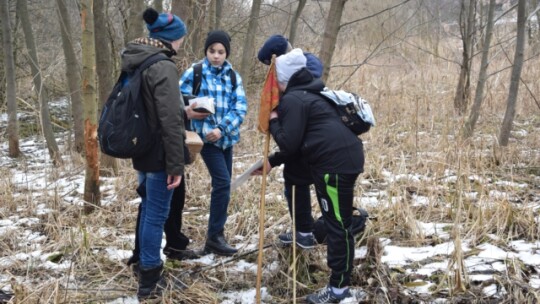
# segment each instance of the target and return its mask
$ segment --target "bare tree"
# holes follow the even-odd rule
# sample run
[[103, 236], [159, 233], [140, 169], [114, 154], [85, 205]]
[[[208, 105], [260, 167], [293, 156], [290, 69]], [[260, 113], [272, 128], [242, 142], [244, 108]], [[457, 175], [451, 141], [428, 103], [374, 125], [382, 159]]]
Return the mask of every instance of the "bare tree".
[[155, 11], [162, 12], [163, 10], [163, 0], [154, 0], [154, 2], [153, 7], [157, 10]]
[[212, 30], [217, 29], [216, 24], [216, 5], [217, 5], [216, 1], [209, 1], [209, 3], [207, 13], [208, 17], [207, 18], [207, 31], [211, 31]]
[[516, 103], [521, 75], [524, 59], [525, 36], [527, 15], [527, 0], [518, 0], [517, 17], [517, 33], [516, 46], [509, 90], [509, 94], [507, 100], [507, 107], [501, 127], [499, 135], [499, 146], [507, 146], [508, 144], [513, 122], [515, 115]]
[[294, 45], [294, 43], [296, 36], [296, 32], [298, 25], [298, 21], [304, 8], [306, 4], [307, 0], [299, 0], [297, 8], [294, 15], [293, 16], [291, 22], [291, 26], [288, 39], [291, 44]]
[[188, 31], [186, 38], [182, 46], [178, 52], [177, 58], [181, 58], [190, 63], [200, 54], [199, 49], [203, 44], [202, 38], [203, 40], [205, 36], [201, 34], [202, 28], [204, 28], [204, 21], [199, 19], [200, 17], [199, 9], [195, 0], [172, 0], [172, 7], [171, 12], [181, 18], [186, 24]]
[[[107, 28], [106, 7], [106, 2], [103, 0], [94, 0], [94, 14], [95, 28], [94, 33], [96, 46], [100, 49], [96, 52], [96, 66], [98, 82], [98, 94], [99, 98], [98, 107], [98, 113], [101, 113], [101, 110], [107, 99], [113, 85], [113, 67], [110, 42], [108, 35], [109, 29]], [[111, 170], [114, 174], [118, 174], [118, 165], [116, 159], [105, 154], [101, 154], [101, 168], [106, 168]], [[101, 170], [102, 174], [108, 172], [108, 170]]]
[[347, 0], [333, 0], [331, 4], [328, 16], [326, 22], [325, 26], [325, 30], [323, 39], [319, 53], [319, 57], [323, 64], [323, 74], [322, 79], [326, 81], [328, 77], [329, 73], [329, 69], [335, 48], [337, 37], [339, 33], [341, 19], [343, 12], [344, 7]]
[[54, 164], [61, 164], [62, 160], [56, 140], [54, 136], [49, 110], [49, 99], [47, 90], [43, 82], [37, 55], [37, 52], [32, 28], [28, 14], [27, 0], [17, 0], [17, 11], [19, 15], [25, 38], [26, 47], [28, 52], [29, 62], [31, 68], [35, 89], [37, 91], [40, 110], [40, 114], [41, 128], [46, 141], [49, 154]]
[[144, 31], [142, 19], [142, 13], [145, 7], [144, 0], [128, 0], [129, 7], [128, 22], [128, 27], [127, 32], [125, 36], [125, 43], [129, 42], [139, 37], [143, 36], [143, 31]]
[[[475, 23], [475, 14], [476, 0], [469, 0], [467, 7], [466, 0], [461, 0], [460, 25], [462, 40], [462, 62], [460, 68], [460, 73], [454, 99], [454, 107], [459, 115], [462, 115], [466, 112], [468, 105], [470, 93], [470, 78], [472, 61], [473, 43]], [[467, 14], [467, 18], [463, 17]]]
[[223, 0], [215, 0], [215, 23], [214, 28], [219, 29], [221, 25], [221, 21], [223, 13]]
[[65, 0], [56, 0], [61, 31], [62, 43], [65, 58], [66, 68], [66, 77], [69, 91], [75, 140], [74, 149], [79, 153], [84, 152], [84, 138], [83, 115], [83, 111], [82, 98], [80, 90], [81, 86], [80, 85], [81, 80], [79, 63], [76, 56], [73, 44], [73, 42], [70, 15], [66, 6]]
[[258, 20], [260, 12], [261, 4], [261, 0], [253, 0], [251, 10], [246, 37], [244, 40], [243, 51], [240, 70], [240, 74], [244, 76], [244, 84], [247, 88], [250, 78], [248, 74], [251, 68], [251, 64], [253, 60], [254, 52], [254, 41], [257, 29], [258, 29]]
[[7, 134], [9, 146], [9, 157], [20, 157], [19, 138], [19, 133], [17, 115], [16, 90], [15, 73], [15, 67], [12, 44], [11, 28], [9, 10], [9, 5], [8, 0], [0, 0], [0, 21], [2, 25], [3, 50], [4, 64], [5, 68], [7, 108], [8, 119]]
[[494, 15], [496, 0], [490, 0], [489, 4], [487, 22], [482, 50], [482, 56], [481, 63], [474, 101], [468, 119], [465, 123], [462, 132], [463, 138], [468, 138], [472, 136], [477, 121], [479, 116], [484, 94], [484, 89], [487, 78], [487, 71], [489, 64], [489, 50], [491, 46], [491, 41], [493, 34]]
[[84, 195], [84, 199], [87, 204], [85, 206], [85, 213], [89, 213], [93, 211], [96, 205], [100, 205], [99, 172], [98, 143], [97, 140], [97, 109], [95, 68], [96, 62], [95, 49], [93, 5], [93, 0], [81, 0], [81, 7], [82, 49], [82, 65], [83, 71], [82, 76], [82, 90], [84, 102], [84, 116], [86, 159], [86, 165]]

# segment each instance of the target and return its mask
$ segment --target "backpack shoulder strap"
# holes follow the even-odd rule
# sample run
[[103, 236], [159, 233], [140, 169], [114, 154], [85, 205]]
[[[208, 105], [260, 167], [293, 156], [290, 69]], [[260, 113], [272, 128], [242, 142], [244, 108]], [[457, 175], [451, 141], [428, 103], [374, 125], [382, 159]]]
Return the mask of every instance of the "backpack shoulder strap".
[[230, 73], [230, 77], [232, 86], [232, 91], [234, 92], [236, 90], [237, 86], [237, 81], [236, 72], [235, 70], [231, 69], [229, 73]]
[[[202, 79], [202, 67], [203, 67], [202, 63], [199, 63], [193, 66], [193, 72], [192, 95], [196, 96], [198, 95], [200, 91], [200, 87]], [[237, 87], [237, 80], [236, 73], [232, 68], [229, 72], [231, 80], [232, 88], [233, 91], [235, 91]]]
[[192, 91], [192, 95], [196, 96], [198, 95], [200, 91], [200, 87], [202, 79], [202, 63], [199, 63], [193, 66], [193, 78]]
[[157, 53], [155, 54], [150, 56], [144, 60], [134, 72], [134, 74], [139, 73], [140, 73], [155, 63], [162, 60], [168, 60], [172, 62], [172, 60], [164, 54], [162, 53]]

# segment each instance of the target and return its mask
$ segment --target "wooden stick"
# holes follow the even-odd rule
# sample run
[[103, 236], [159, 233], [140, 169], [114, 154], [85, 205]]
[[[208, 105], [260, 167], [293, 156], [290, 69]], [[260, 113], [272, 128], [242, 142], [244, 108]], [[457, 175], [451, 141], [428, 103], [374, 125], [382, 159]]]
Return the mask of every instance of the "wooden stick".
[[265, 212], [265, 199], [266, 185], [267, 173], [269, 168], [267, 168], [269, 149], [270, 135], [269, 130], [266, 135], [264, 151], [263, 164], [263, 170], [260, 200], [259, 230], [259, 244], [257, 277], [256, 288], [256, 303], [261, 304], [261, 293], [262, 267], [263, 254], [264, 242], [264, 234]]
[[296, 213], [295, 208], [295, 197], [296, 187], [297, 186], [293, 185], [292, 192], [292, 225], [293, 247], [293, 264], [292, 262], [293, 270], [293, 304], [296, 304], [296, 283], [297, 279], [296, 272], [296, 261], [297, 263], [296, 254], [296, 221], [295, 217]]

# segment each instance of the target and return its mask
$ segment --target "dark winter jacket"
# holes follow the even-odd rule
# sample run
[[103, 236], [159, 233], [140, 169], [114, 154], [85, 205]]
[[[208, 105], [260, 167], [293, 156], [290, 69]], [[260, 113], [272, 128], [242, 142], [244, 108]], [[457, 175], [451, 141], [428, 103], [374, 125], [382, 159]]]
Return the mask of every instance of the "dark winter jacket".
[[314, 79], [308, 69], [304, 68], [294, 74], [289, 81], [286, 89], [280, 100], [278, 108], [278, 118], [270, 120], [270, 131], [280, 150], [288, 155], [294, 155], [299, 152], [307, 161], [312, 170], [318, 173], [354, 174], [363, 172], [364, 160], [362, 141], [342, 123], [334, 107], [320, 95], [316, 93], [324, 88], [324, 83], [319, 79]]
[[295, 185], [309, 185], [313, 183], [313, 181], [307, 161], [300, 153], [290, 156], [281, 151], [278, 151], [269, 156], [269, 162], [272, 168], [280, 165], [285, 164], [283, 171], [285, 182]]
[[[290, 183], [296, 185], [309, 185], [313, 183], [313, 180], [311, 176], [309, 166], [306, 159], [301, 157], [300, 153], [290, 156], [281, 151], [279, 151], [269, 156], [269, 161], [272, 167], [278, 166], [285, 163], [283, 174], [286, 183]], [[321, 78], [323, 71], [323, 66], [319, 58], [313, 54], [308, 52], [304, 52], [307, 61], [306, 63], [306, 67], [313, 76], [315, 78]]]
[[[169, 175], [184, 175], [184, 151], [183, 147], [185, 132], [183, 119], [184, 115], [184, 104], [178, 88], [179, 74], [174, 62], [163, 60], [152, 65], [143, 72], [141, 92], [148, 114], [148, 122], [152, 129], [158, 132], [157, 144], [144, 156], [132, 159], [134, 168], [139, 171], [148, 172], [165, 171]], [[127, 71], [136, 69], [146, 58], [157, 53], [162, 52], [171, 58], [172, 52], [157, 40], [148, 39], [142, 39], [146, 42], [150, 41], [151, 45], [135, 42], [128, 43], [122, 55], [122, 70]]]

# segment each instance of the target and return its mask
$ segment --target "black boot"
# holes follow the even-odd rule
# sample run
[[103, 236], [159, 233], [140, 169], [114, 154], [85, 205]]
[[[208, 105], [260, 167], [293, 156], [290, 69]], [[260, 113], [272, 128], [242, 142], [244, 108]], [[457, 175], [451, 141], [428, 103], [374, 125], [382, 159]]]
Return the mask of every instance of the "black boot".
[[168, 259], [176, 260], [180, 261], [185, 260], [197, 259], [201, 257], [199, 254], [192, 250], [186, 249], [182, 250], [171, 248], [165, 248], [163, 251], [165, 255], [166, 255]]
[[148, 299], [155, 299], [160, 297], [164, 288], [167, 286], [166, 282], [162, 274], [163, 268], [163, 264], [158, 266], [150, 269], [145, 269], [141, 266], [139, 269], [139, 283], [137, 295], [139, 300]]
[[207, 238], [205, 245], [204, 252], [207, 253], [214, 253], [218, 255], [225, 256], [231, 256], [238, 252], [238, 250], [230, 246], [227, 242], [224, 237], [223, 231], [212, 236]]
[[140, 260], [138, 251], [133, 250], [133, 255], [128, 259], [126, 263], [131, 269], [135, 277], [138, 278], [139, 276], [139, 260]]

